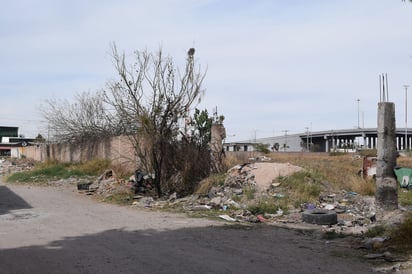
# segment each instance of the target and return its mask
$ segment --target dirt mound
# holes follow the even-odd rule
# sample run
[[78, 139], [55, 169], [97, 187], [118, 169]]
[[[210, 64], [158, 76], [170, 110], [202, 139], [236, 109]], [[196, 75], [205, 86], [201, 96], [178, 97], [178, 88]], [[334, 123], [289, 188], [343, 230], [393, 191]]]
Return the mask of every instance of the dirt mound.
[[270, 187], [275, 179], [281, 176], [287, 176], [300, 171], [304, 170], [303, 168], [298, 166], [292, 165], [288, 163], [275, 163], [264, 162], [260, 163], [255, 163], [249, 167], [251, 168], [250, 172], [254, 177], [256, 185], [260, 190], [264, 190]]

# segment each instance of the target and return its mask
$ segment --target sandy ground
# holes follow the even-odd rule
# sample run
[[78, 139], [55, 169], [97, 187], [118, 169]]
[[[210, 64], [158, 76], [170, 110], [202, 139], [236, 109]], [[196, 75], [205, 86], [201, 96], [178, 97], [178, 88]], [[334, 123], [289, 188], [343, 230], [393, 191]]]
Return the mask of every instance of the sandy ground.
[[123, 207], [97, 202], [88, 196], [78, 194], [74, 187], [38, 187], [7, 185], [0, 183], [0, 273], [353, 273], [371, 273], [370, 265], [359, 260], [359, 254], [348, 248], [347, 242], [324, 240], [308, 232], [284, 229], [263, 224], [249, 226], [229, 225], [222, 221], [186, 217], [182, 215], [128, 207]]
[[259, 188], [261, 190], [267, 189], [272, 184], [273, 180], [281, 176], [286, 176], [294, 173], [303, 170], [303, 168], [287, 163], [282, 163], [262, 162], [254, 163], [251, 172], [255, 177], [256, 184]]

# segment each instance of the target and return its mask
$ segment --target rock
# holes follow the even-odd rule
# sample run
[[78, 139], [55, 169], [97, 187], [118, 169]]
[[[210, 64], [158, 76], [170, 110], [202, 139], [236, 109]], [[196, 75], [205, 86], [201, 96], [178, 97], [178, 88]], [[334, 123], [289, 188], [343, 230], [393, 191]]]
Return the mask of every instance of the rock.
[[185, 206], [184, 209], [186, 210], [193, 211], [197, 211], [210, 210], [212, 207], [208, 205], [193, 205], [191, 206]]
[[241, 206], [236, 202], [231, 199], [229, 199], [225, 201], [225, 204], [229, 205], [229, 207], [237, 209], [241, 208]]
[[380, 237], [375, 237], [373, 238], [367, 238], [361, 242], [361, 244], [360, 248], [372, 249], [375, 250], [380, 249], [383, 245], [383, 244], [386, 240], [386, 238]]
[[241, 188], [232, 188], [231, 190], [233, 194], [239, 195], [243, 194], [243, 189]]
[[218, 191], [219, 193], [219, 188], [215, 187], [213, 187], [209, 190], [208, 195], [208, 197], [211, 199], [217, 196]]
[[171, 202], [177, 199], [177, 193], [175, 192], [169, 196], [168, 201]]
[[329, 210], [334, 210], [335, 209], [335, 205], [331, 204], [326, 204], [325, 206], [324, 204], [324, 209]]
[[139, 206], [144, 207], [151, 207], [153, 205], [154, 201], [153, 197], [144, 197], [139, 200]]
[[216, 197], [215, 197], [210, 200], [210, 204], [215, 205], [220, 205], [222, 202], [222, 198], [218, 196]]

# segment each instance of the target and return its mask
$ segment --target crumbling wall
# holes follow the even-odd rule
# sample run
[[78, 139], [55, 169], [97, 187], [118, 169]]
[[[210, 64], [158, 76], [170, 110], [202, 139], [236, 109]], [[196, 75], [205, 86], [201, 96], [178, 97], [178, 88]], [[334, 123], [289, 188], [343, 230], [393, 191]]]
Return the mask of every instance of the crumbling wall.
[[128, 169], [134, 170], [136, 167], [136, 158], [133, 146], [130, 140], [127, 136], [119, 136], [96, 142], [92, 142], [78, 145], [66, 144], [40, 144], [33, 146], [26, 147], [23, 154], [27, 158], [43, 162], [47, 160], [56, 160], [60, 162], [83, 162], [94, 159], [108, 159], [112, 161], [112, 163], [121, 165]]

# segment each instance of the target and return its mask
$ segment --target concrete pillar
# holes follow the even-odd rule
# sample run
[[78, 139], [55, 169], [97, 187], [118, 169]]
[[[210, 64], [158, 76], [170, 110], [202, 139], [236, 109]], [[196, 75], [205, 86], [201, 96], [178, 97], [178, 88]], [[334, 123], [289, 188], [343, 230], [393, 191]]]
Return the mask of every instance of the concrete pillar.
[[219, 173], [223, 171], [223, 159], [225, 156], [223, 148], [223, 141], [226, 137], [226, 133], [225, 128], [222, 124], [218, 123], [213, 123], [211, 129], [211, 139], [210, 144], [212, 167], [212, 172], [215, 173]]
[[395, 107], [394, 103], [388, 102], [380, 102], [378, 105], [378, 129], [377, 152], [376, 188], [375, 199], [376, 197], [376, 203], [378, 207], [384, 210], [393, 210], [398, 208], [398, 187], [393, 170], [396, 165], [397, 152], [396, 145], [396, 136], [395, 132], [396, 128], [395, 119]]

